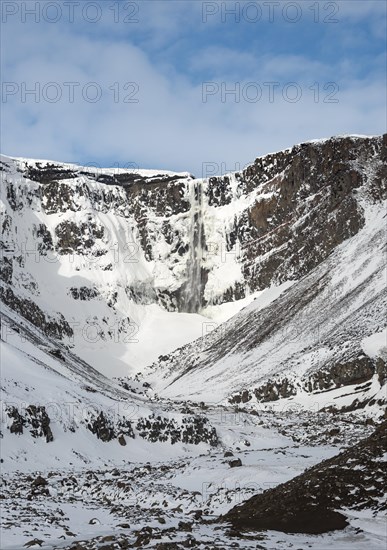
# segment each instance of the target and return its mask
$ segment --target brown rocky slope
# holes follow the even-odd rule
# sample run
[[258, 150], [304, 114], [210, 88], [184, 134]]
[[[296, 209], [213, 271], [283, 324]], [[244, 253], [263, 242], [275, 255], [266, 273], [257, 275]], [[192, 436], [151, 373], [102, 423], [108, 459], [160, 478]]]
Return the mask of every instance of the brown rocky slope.
[[385, 488], [387, 484], [386, 454], [387, 450], [387, 420], [380, 424], [372, 435], [334, 457], [318, 464], [290, 481], [252, 497], [241, 505], [234, 508], [219, 520], [230, 522], [236, 530], [276, 530], [289, 533], [305, 533], [318, 534], [337, 529], [344, 529], [348, 524], [342, 509], [361, 510], [365, 508], [378, 512], [387, 509], [385, 497]]

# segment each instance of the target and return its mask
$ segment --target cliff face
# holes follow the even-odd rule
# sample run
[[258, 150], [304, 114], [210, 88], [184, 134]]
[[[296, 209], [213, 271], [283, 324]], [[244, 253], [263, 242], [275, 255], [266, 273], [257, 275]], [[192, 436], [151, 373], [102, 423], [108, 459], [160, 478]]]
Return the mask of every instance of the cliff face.
[[[370, 186], [370, 193], [377, 198], [381, 192], [382, 180], [386, 178], [386, 138], [360, 139], [343, 138], [299, 145], [289, 150], [258, 159], [241, 174], [210, 179], [208, 185], [208, 204], [218, 209], [213, 217], [220, 218], [227, 205], [235, 205], [235, 215], [233, 223], [225, 235], [227, 253], [236, 245], [239, 251], [242, 275], [238, 282], [242, 283], [240, 293], [244, 294], [247, 287], [251, 290], [261, 290], [273, 284], [302, 277], [328, 256], [335, 247], [358, 232], [364, 223], [363, 213], [356, 198], [357, 191], [367, 182]], [[249, 198], [249, 204], [243, 204], [245, 196]], [[235, 293], [237, 285], [228, 292]]]
[[[93, 337], [102, 347], [107, 343], [112, 346], [108, 355], [119, 361], [154, 307], [167, 312], [211, 312], [211, 306], [233, 302], [274, 286], [286, 286], [314, 272], [346, 240], [359, 234], [366, 224], [364, 204], [380, 204], [385, 192], [387, 136], [371, 138], [345, 137], [301, 144], [287, 150], [260, 158], [242, 172], [204, 180], [196, 180], [190, 174], [152, 171], [98, 170], [60, 163], [6, 158], [1, 159], [3, 232], [1, 267], [1, 297], [6, 304], [45, 333], [76, 347], [93, 344]], [[277, 380], [257, 391], [264, 399], [276, 392], [288, 395], [295, 391], [291, 381], [276, 389]], [[240, 340], [249, 348], [256, 346], [264, 338], [259, 331], [251, 335], [247, 330]], [[307, 298], [294, 294], [290, 309], [309, 303]], [[231, 343], [236, 343], [235, 337], [221, 344], [217, 352], [221, 358]], [[281, 320], [282, 311], [266, 322], [266, 327]], [[310, 381], [313, 387], [325, 388], [323, 378]], [[359, 380], [367, 377], [364, 368], [359, 370]], [[117, 370], [124, 373], [126, 358]], [[317, 288], [325, 288], [324, 277]], [[313, 293], [320, 293], [313, 284]]]
[[[94, 170], [62, 164], [2, 159], [2, 193], [6, 211], [3, 232], [6, 249], [21, 249], [26, 237], [26, 250], [31, 252], [37, 246], [39, 254], [55, 254], [59, 259], [75, 255], [81, 260], [90, 257], [95, 271], [109, 271], [118, 263], [126, 263], [129, 271], [134, 272], [133, 264], [142, 263], [143, 273], [134, 275], [127, 290], [132, 300], [153, 299], [168, 310], [195, 311], [204, 306], [239, 299], [249, 293], [287, 280], [300, 278], [325, 259], [336, 246], [357, 232], [365, 223], [355, 194], [373, 174], [370, 192], [378, 196], [386, 168], [382, 161], [386, 154], [382, 138], [338, 138], [299, 145], [285, 151], [259, 158], [243, 172], [205, 180], [195, 180], [188, 174], [159, 173], [150, 171]], [[11, 263], [21, 261], [16, 253], [6, 255], [4, 282], [11, 282]], [[26, 220], [25, 211], [36, 214]], [[22, 229], [21, 219], [29, 226]]]

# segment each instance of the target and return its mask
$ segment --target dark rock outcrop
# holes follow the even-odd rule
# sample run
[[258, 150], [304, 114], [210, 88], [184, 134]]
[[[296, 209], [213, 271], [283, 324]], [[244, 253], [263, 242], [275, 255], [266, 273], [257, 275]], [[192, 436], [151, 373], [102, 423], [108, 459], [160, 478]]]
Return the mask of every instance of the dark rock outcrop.
[[14, 292], [10, 286], [4, 287], [0, 285], [0, 299], [8, 306], [30, 322], [44, 334], [60, 340], [65, 336], [69, 337], [73, 336], [73, 330], [61, 313], [57, 312], [57, 318], [55, 319], [49, 316], [34, 302], [31, 299], [19, 296]]
[[50, 419], [44, 406], [30, 405], [25, 408], [25, 415], [21, 414], [15, 406], [9, 407], [6, 411], [9, 418], [14, 419], [9, 429], [12, 434], [20, 435], [24, 433], [24, 428], [29, 429], [30, 433], [34, 438], [43, 437], [45, 438], [47, 443], [52, 442], [54, 439], [50, 425]]
[[170, 441], [171, 445], [180, 441], [186, 444], [192, 444], [196, 445], [202, 442], [215, 446], [219, 443], [215, 428], [210, 425], [207, 418], [199, 415], [183, 417], [181, 426], [173, 419], [169, 419], [159, 416], [152, 415], [147, 418], [140, 418], [136, 426], [140, 436], [141, 437], [152, 442], [158, 441], [163, 442]]
[[344, 529], [348, 523], [344, 514], [341, 510], [348, 509], [360, 510], [365, 508], [377, 511], [385, 510], [387, 506], [384, 496], [387, 479], [386, 461], [384, 457], [387, 450], [387, 423], [385, 420], [372, 435], [334, 457], [318, 464], [290, 481], [252, 497], [240, 506], [235, 507], [220, 519], [228, 522], [240, 530], [258, 530], [265, 529], [281, 531], [289, 533], [305, 533], [318, 534], [337, 529]]

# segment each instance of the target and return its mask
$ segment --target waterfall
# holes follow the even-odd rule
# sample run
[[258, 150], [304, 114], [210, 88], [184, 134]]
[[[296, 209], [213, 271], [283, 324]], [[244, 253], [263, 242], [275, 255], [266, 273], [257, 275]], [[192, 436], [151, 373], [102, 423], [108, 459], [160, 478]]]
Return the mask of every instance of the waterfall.
[[189, 257], [187, 263], [187, 277], [184, 294], [184, 305], [185, 311], [192, 313], [197, 312], [201, 309], [202, 301], [202, 271], [203, 249], [203, 184], [202, 180], [193, 180], [189, 183], [190, 187], [190, 207], [189, 230]]

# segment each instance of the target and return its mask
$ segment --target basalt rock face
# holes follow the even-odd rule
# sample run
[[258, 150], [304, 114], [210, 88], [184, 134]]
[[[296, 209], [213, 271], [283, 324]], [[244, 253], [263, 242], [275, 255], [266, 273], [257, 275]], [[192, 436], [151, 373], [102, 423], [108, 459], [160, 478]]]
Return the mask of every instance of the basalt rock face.
[[[235, 174], [233, 185], [231, 175], [220, 179], [212, 178], [209, 204], [221, 207], [242, 196], [252, 196], [259, 191], [249, 207], [236, 214], [232, 229], [227, 236], [227, 252], [237, 245], [241, 258], [243, 278], [251, 290], [261, 290], [273, 283], [280, 283], [291, 278], [295, 279], [304, 275], [326, 258], [335, 247], [349, 237], [357, 233], [364, 222], [362, 212], [356, 199], [356, 192], [366, 181], [365, 166], [374, 164], [377, 172], [376, 178], [381, 179], [385, 173], [385, 166], [380, 164], [382, 153], [382, 141], [341, 139], [328, 141], [321, 144], [310, 143], [297, 146], [288, 151], [258, 159], [241, 174]], [[219, 185], [223, 192], [217, 196], [215, 191]]]
[[[382, 192], [381, 180], [386, 177], [385, 156], [386, 138], [352, 138], [348, 137], [301, 144], [287, 150], [259, 158], [242, 172], [196, 181], [188, 174], [181, 174], [116, 170], [96, 170], [54, 163], [2, 160], [2, 175], [6, 213], [3, 224], [4, 250], [1, 272], [4, 283], [18, 286], [18, 274], [12, 271], [12, 266], [27, 256], [31, 260], [47, 255], [51, 259], [76, 256], [84, 267], [85, 262], [95, 270], [113, 270], [118, 263], [130, 268], [136, 263], [144, 261], [147, 273], [131, 282], [129, 286], [134, 292], [142, 285], [147, 287], [152, 300], [171, 310], [193, 310], [212, 303], [221, 303], [243, 298], [247, 293], [305, 275], [329, 255], [336, 246], [359, 231], [365, 222], [356, 193], [373, 178], [368, 191], [376, 197]], [[19, 217], [27, 208], [37, 215], [29, 222], [28, 235], [16, 235]]]
[[296, 532], [318, 534], [337, 529], [344, 529], [348, 524], [344, 515], [346, 509], [362, 510], [367, 509], [377, 512], [387, 509], [384, 492], [387, 481], [386, 467], [387, 437], [387, 422], [383, 422], [371, 436], [336, 456], [317, 465], [290, 481], [252, 497], [240, 506], [234, 508], [220, 520], [230, 522], [239, 530], [254, 530], [269, 529], [292, 533]]
[[349, 360], [343, 364], [332, 360], [333, 365], [330, 368], [324, 365], [320, 370], [304, 378], [301, 384], [297, 384], [285, 377], [281, 379], [279, 376], [276, 381], [269, 380], [264, 384], [253, 389], [253, 391], [244, 390], [233, 395], [229, 400], [232, 404], [246, 403], [250, 401], [255, 397], [256, 401], [261, 402], [269, 402], [276, 401], [282, 398], [288, 398], [297, 395], [297, 389], [312, 393], [319, 394], [317, 393], [344, 387], [354, 385], [364, 389], [369, 389], [373, 377], [378, 373], [378, 381], [382, 387], [385, 383], [386, 362], [380, 357], [376, 361], [362, 354], [353, 360]]

